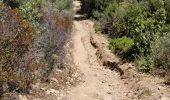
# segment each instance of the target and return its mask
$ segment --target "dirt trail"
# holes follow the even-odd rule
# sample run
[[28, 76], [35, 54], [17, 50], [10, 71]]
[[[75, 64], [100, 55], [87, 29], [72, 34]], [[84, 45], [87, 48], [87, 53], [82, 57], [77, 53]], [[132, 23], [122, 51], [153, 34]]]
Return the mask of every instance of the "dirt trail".
[[[77, 67], [83, 75], [82, 79], [84, 81], [75, 87], [71, 88], [69, 93], [67, 97], [66, 96], [66, 100], [122, 100], [124, 97], [124, 100], [127, 92], [126, 86], [125, 88], [120, 78], [118, 73], [115, 72], [108, 69], [106, 69], [102, 66], [100, 66], [97, 60], [96, 54], [96, 49], [92, 47], [91, 43], [90, 42], [90, 33], [94, 33], [93, 22], [89, 20], [82, 20], [78, 21], [74, 21], [74, 28], [72, 34], [73, 46], [74, 44], [73, 52], [73, 56], [74, 62]], [[79, 9], [80, 2], [76, 1], [74, 3]], [[78, 16], [80, 15], [76, 15], [76, 17]]]
[[[135, 66], [131, 63], [124, 63], [120, 64], [120, 59], [109, 51], [107, 48], [108, 43], [107, 42], [107, 38], [103, 37], [103, 35], [96, 35], [94, 29], [92, 21], [83, 19], [83, 15], [75, 14], [75, 19], [73, 23], [74, 25], [69, 45], [73, 43], [73, 47], [69, 47], [69, 56], [66, 58], [71, 59], [71, 65], [76, 66], [78, 70], [72, 70], [75, 72], [68, 72], [57, 69], [54, 71], [50, 78], [50, 84], [39, 84], [41, 83], [34, 84], [32, 93], [28, 95], [19, 95], [18, 100], [170, 100], [170, 86], [163, 84], [164, 80], [162, 78], [144, 74], [138, 72]], [[100, 44], [100, 49], [104, 50], [107, 49], [108, 51], [100, 54], [110, 53], [105, 57], [109, 59], [108, 55], [112, 57], [114, 61], [117, 65], [117, 68], [119, 68], [124, 72], [124, 76], [120, 76], [120, 73], [110, 69], [106, 69], [106, 67], [102, 66], [101, 61], [102, 57], [98, 56], [99, 46], [95, 48], [93, 43]], [[74, 12], [78, 11], [80, 8], [80, 1], [74, 1]], [[95, 41], [96, 38], [96, 42], [94, 41], [92, 43], [92, 37]], [[8, 98], [3, 100], [9, 100]], [[72, 54], [70, 55], [71, 50]], [[115, 67], [116, 66], [110, 66]], [[118, 60], [118, 65], [117, 63]], [[75, 85], [77, 86], [72, 86]]]
[[108, 69], [106, 69], [98, 64], [97, 59], [95, 55], [96, 50], [91, 46], [90, 41], [90, 32], [92, 32], [87, 30], [92, 30], [92, 22], [91, 22], [87, 20], [84, 21], [76, 21], [74, 22], [75, 28], [74, 36], [73, 37], [74, 47], [74, 51], [73, 56], [74, 54], [74, 60], [75, 64], [80, 71], [80, 72], [84, 74], [84, 77], [82, 78], [84, 82], [79, 85], [76, 87], [71, 88], [70, 95], [68, 96], [68, 100], [122, 100], [119, 98], [122, 98], [126, 95], [121, 95], [126, 93], [126, 89], [121, 81], [119, 76], [120, 75], [115, 72], [113, 72]]
[[[93, 34], [94, 33], [95, 33], [93, 25], [94, 24], [93, 22], [89, 20], [84, 20], [83, 15], [75, 14], [75, 19], [73, 23], [74, 25], [72, 34], [73, 50], [73, 61], [77, 68], [83, 75], [83, 77], [81, 77], [82, 82], [80, 82], [77, 86], [73, 87], [68, 90], [69, 91], [66, 95], [62, 100], [170, 100], [170, 89], [169, 87], [162, 84], [164, 80], [158, 77], [156, 77], [140, 73], [135, 69], [137, 68], [130, 63], [125, 63], [121, 65], [118, 65], [118, 68], [120, 68], [125, 72], [123, 76], [120, 77], [119, 72], [113, 71], [102, 66], [100, 61], [96, 54], [98, 48], [94, 48], [91, 43], [92, 43], [91, 39], [93, 35], [98, 37], [97, 40], [98, 42], [99, 40], [101, 45], [105, 45], [108, 43], [103, 43], [103, 41], [107, 42], [107, 39], [101, 36]], [[74, 1], [74, 11], [76, 12], [80, 9], [81, 9], [80, 5], [81, 5], [80, 1]], [[115, 56], [111, 56], [115, 61], [119, 59], [119, 58]], [[100, 50], [102, 49], [101, 47]]]

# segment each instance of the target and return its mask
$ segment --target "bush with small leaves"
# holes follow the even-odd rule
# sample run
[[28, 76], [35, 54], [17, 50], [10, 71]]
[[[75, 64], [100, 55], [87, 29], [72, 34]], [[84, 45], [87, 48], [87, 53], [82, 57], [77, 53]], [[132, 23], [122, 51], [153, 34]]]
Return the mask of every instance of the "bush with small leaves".
[[[167, 58], [165, 57], [161, 54], [157, 53], [158, 55], [162, 55], [164, 59], [155, 57], [153, 52], [155, 43], [157, 44], [161, 44], [162, 43], [158, 40], [161, 38], [166, 37], [167, 32], [169, 35], [170, 29], [168, 24], [169, 22], [169, 17], [168, 19], [169, 13], [169, 0], [111, 0], [113, 1], [105, 0], [82, 0], [86, 9], [87, 6], [88, 15], [98, 21], [96, 30], [109, 35], [111, 39], [109, 47], [112, 50], [123, 55], [124, 52], [128, 52], [128, 55], [131, 55], [138, 60], [139, 69], [141, 70], [145, 70], [145, 72], [150, 71], [155, 68], [156, 68], [157, 63], [156, 63], [155, 59], [161, 59], [166, 62], [167, 62]], [[125, 41], [124, 37], [128, 37], [126, 38], [133, 40], [133, 48], [133, 52], [131, 52], [132, 49], [127, 49], [125, 45], [132, 47], [130, 46], [132, 45], [126, 45], [131, 42], [127, 41], [129, 40]], [[164, 52], [167, 56], [168, 49], [164, 46], [160, 51], [160, 52]], [[94, 5], [90, 7], [89, 8], [90, 5]], [[167, 66], [169, 65], [165, 65], [163, 66]], [[161, 61], [156, 60], [159, 62]]]
[[114, 52], [118, 53], [119, 54], [123, 54], [127, 53], [131, 48], [132, 50], [133, 45], [134, 47], [134, 42], [131, 38], [123, 37], [122, 38], [118, 38], [112, 39], [110, 41], [109, 48]]

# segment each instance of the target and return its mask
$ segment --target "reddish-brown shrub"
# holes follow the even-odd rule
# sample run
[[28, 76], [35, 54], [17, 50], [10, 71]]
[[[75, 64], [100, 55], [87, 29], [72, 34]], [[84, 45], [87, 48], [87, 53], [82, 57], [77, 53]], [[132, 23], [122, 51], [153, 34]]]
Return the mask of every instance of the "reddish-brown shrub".
[[18, 10], [16, 9], [12, 9], [9, 7], [5, 5], [1, 4], [0, 7], [0, 49], [0, 81], [2, 81], [4, 83], [9, 83], [8, 85], [8, 89], [9, 88], [13, 86], [10, 86], [10, 83], [13, 82], [17, 85], [14, 86], [15, 89], [15, 86], [22, 87], [26, 87], [29, 85], [29, 81], [31, 80], [27, 80], [27, 77], [22, 74], [29, 69], [26, 67], [29, 65], [23, 64], [22, 64], [24, 56], [27, 54], [29, 54], [29, 45], [31, 44], [32, 38], [31, 33], [32, 35], [32, 29], [28, 21], [23, 20]]
[[[64, 46], [70, 34], [71, 24], [71, 19], [69, 15], [64, 13], [56, 12], [53, 8], [47, 7], [47, 9], [42, 8], [40, 12], [42, 12], [41, 20], [39, 28], [41, 29], [39, 33], [40, 34], [33, 34], [36, 30], [32, 29], [31, 25], [28, 21], [23, 19], [23, 18], [17, 9], [12, 9], [9, 7], [5, 5], [0, 5], [0, 80], [3, 84], [5, 83], [7, 84], [10, 91], [16, 90], [16, 86], [18, 90], [18, 86], [19, 87], [19, 91], [22, 91], [30, 87], [32, 83], [37, 82], [37, 79], [47, 79], [50, 74], [53, 70], [53, 68], [57, 66], [59, 68], [63, 67], [63, 60], [65, 55]], [[52, 56], [56, 55], [59, 56], [57, 59]], [[1, 89], [1, 85], [0, 83], [0, 87]]]
[[57, 16], [56, 19], [56, 26], [58, 26], [59, 30], [61, 30], [63, 32], [69, 29], [70, 25], [70, 20], [68, 16], [60, 17], [62, 16]]

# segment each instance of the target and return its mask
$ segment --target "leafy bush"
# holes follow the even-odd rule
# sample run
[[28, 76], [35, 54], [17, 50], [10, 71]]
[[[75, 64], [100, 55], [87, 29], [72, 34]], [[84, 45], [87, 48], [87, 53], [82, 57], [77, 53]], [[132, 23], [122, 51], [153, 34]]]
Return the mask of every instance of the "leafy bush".
[[[23, 18], [24, 19], [30, 22], [31, 22], [31, 23], [33, 27], [35, 32], [38, 31], [40, 31], [40, 18], [42, 15], [40, 11], [37, 9], [39, 9], [37, 5], [39, 4], [35, 3], [35, 1], [33, 2], [25, 2], [25, 4], [20, 6], [19, 8]], [[37, 6], [37, 8], [34, 7]]]
[[154, 68], [155, 67], [154, 64], [154, 60], [150, 58], [146, 57], [141, 57], [136, 60], [137, 67], [138, 65], [138, 70], [146, 73], [149, 72], [151, 72]]
[[[128, 52], [128, 55], [132, 55], [133, 56], [138, 60], [137, 63], [139, 65], [139, 69], [145, 71], [145, 72], [150, 71], [155, 68], [160, 68], [156, 66], [164, 66], [168, 67], [168, 59], [169, 55], [167, 54], [169, 49], [168, 50], [169, 47], [161, 45], [163, 43], [159, 40], [164, 37], [168, 37], [166, 35], [170, 30], [168, 23], [169, 23], [169, 0], [112, 0], [114, 1], [106, 0], [94, 0], [92, 1], [88, 0], [84, 0], [82, 1], [88, 4], [83, 4], [84, 6], [88, 6], [90, 13], [88, 12], [89, 15], [93, 18], [98, 21], [97, 29], [101, 32], [109, 35], [111, 39], [109, 47], [115, 52], [120, 54], [122, 55], [126, 52]], [[156, 49], [155, 45], [156, 44], [160, 44], [158, 45], [162, 48]], [[159, 53], [154, 53], [155, 48]], [[131, 47], [132, 45], [133, 47], [133, 52], [131, 52]], [[167, 57], [162, 54], [166, 54], [168, 57]], [[164, 44], [168, 43], [167, 40]], [[94, 5], [90, 7], [89, 6], [89, 5]], [[134, 40], [132, 44], [132, 41], [129, 40]], [[165, 61], [166, 63], [167, 65], [165, 65]]]
[[[158, 38], [152, 45], [151, 49], [151, 53], [145, 57], [141, 56], [143, 57], [138, 57], [140, 58], [136, 61], [138, 66], [139, 70], [146, 72], [149, 72], [153, 70], [154, 69], [162, 69], [166, 71], [170, 69], [170, 58], [169, 60], [170, 54], [170, 46], [169, 48], [170, 43], [169, 38], [169, 34], [167, 37], [167, 35], [165, 36], [160, 38], [159, 36]], [[167, 73], [169, 73], [168, 71]]]
[[169, 23], [170, 25], [170, 0], [165, 0], [165, 8], [167, 12], [167, 23]]
[[170, 37], [169, 33], [167, 33], [169, 34], [164, 37], [158, 39], [154, 44], [152, 48], [152, 52], [151, 54], [153, 55], [151, 55], [154, 59], [155, 63], [155, 67], [160, 68], [162, 68], [166, 70], [166, 69], [170, 69]]
[[111, 39], [110, 41], [109, 48], [113, 51], [119, 54], [123, 54], [127, 53], [131, 48], [132, 50], [133, 45], [134, 47], [134, 42], [131, 38], [123, 37], [121, 38]]
[[14, 0], [4, 0], [2, 1], [11, 7], [14, 8], [18, 8], [20, 5], [18, 1]]
[[87, 14], [88, 16], [89, 17], [90, 17], [93, 9], [94, 9], [95, 5], [95, 0], [81, 0], [82, 4], [82, 8], [81, 6], [82, 10], [82, 12]]
[[66, 10], [70, 10], [72, 6], [71, 3], [72, 5], [72, 0], [56, 0], [55, 3], [56, 1], [55, 5], [56, 4], [58, 10], [61, 11]]

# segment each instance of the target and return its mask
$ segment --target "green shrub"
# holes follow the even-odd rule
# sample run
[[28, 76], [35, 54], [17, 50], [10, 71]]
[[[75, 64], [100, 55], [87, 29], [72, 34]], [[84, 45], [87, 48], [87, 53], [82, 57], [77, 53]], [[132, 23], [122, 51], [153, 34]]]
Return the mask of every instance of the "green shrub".
[[154, 60], [150, 58], [145, 57], [141, 56], [143, 57], [139, 57], [136, 61], [135, 64], [136, 62], [138, 70], [146, 73], [151, 72], [154, 68], [155, 67], [154, 64]]
[[82, 11], [82, 12], [87, 14], [89, 18], [90, 16], [91, 18], [92, 10], [94, 9], [95, 5], [95, 0], [81, 0], [82, 2], [82, 7], [81, 5]]
[[[87, 6], [92, 5], [94, 6], [88, 7], [89, 10], [90, 8], [90, 13], [91, 17], [95, 19], [99, 22], [96, 26], [98, 26], [96, 30], [109, 35], [111, 38], [109, 48], [113, 51], [121, 55], [128, 53], [128, 55], [131, 55], [135, 57], [139, 66], [139, 69], [145, 71], [143, 72], [148, 72], [157, 67], [158, 68], [157, 66], [162, 66], [167, 67], [169, 63], [168, 60], [169, 55], [168, 54], [169, 50], [167, 46], [161, 46], [160, 43], [161, 44], [165, 44], [169, 42], [163, 43], [159, 40], [164, 37], [166, 37], [165, 34], [170, 31], [169, 25], [166, 24], [169, 23], [169, 18], [168, 18], [170, 10], [169, 9], [169, 0], [111, 0], [113, 1], [105, 0], [83, 0], [83, 1], [88, 4], [83, 4]], [[153, 46], [158, 43], [160, 47], [162, 47], [163, 48], [158, 50]], [[155, 53], [154, 49], [155, 50], [159, 51], [159, 53]], [[166, 54], [167, 56], [163, 55]]]
[[16, 0], [4, 0], [2, 1], [11, 7], [14, 8], [18, 8], [20, 5], [20, 3]]
[[154, 70], [155, 69], [162, 69], [166, 71], [168, 72], [166, 73], [170, 73], [166, 70], [169, 70], [170, 68], [170, 40], [169, 42], [170, 38], [169, 33], [168, 34], [162, 37], [158, 36], [156, 36], [157, 38], [151, 46], [151, 50], [150, 54], [144, 56], [140, 56], [139, 59], [136, 60], [137, 66], [138, 64], [138, 69], [144, 72], [150, 72]]
[[111, 2], [115, 2], [117, 0], [81, 0], [82, 2], [82, 6], [83, 10], [82, 8], [83, 12], [87, 13], [88, 16], [98, 18], [108, 6], [108, 5], [112, 4], [110, 5], [114, 4]]
[[124, 54], [128, 52], [134, 45], [134, 41], [130, 38], [124, 37], [121, 38], [111, 39], [109, 44], [109, 48], [114, 52], [118, 53], [119, 54]]
[[70, 10], [72, 7], [72, 0], [56, 0], [56, 3], [55, 3], [57, 7], [58, 10], [61, 11], [66, 10]]
[[170, 69], [170, 37], [169, 33], [167, 33], [169, 34], [164, 37], [158, 39], [154, 44], [152, 48], [152, 52], [151, 54], [153, 55], [151, 55], [154, 59], [155, 63], [155, 67], [160, 68], [166, 69]]
[[40, 23], [39, 25], [40, 21], [40, 18], [42, 14], [41, 13], [38, 9], [40, 8], [36, 7], [38, 8], [35, 8], [36, 5], [35, 2], [26, 2], [25, 4], [20, 6], [19, 8], [23, 18], [24, 19], [30, 22], [31, 22], [32, 25], [35, 31], [39, 31], [38, 30], [40, 27]]
[[163, 7], [164, 7], [164, 1], [162, 0], [148, 0], [149, 2], [150, 7], [151, 11], [155, 11]]
[[169, 23], [170, 25], [170, 0], [165, 0], [165, 8], [167, 12], [167, 23]]

